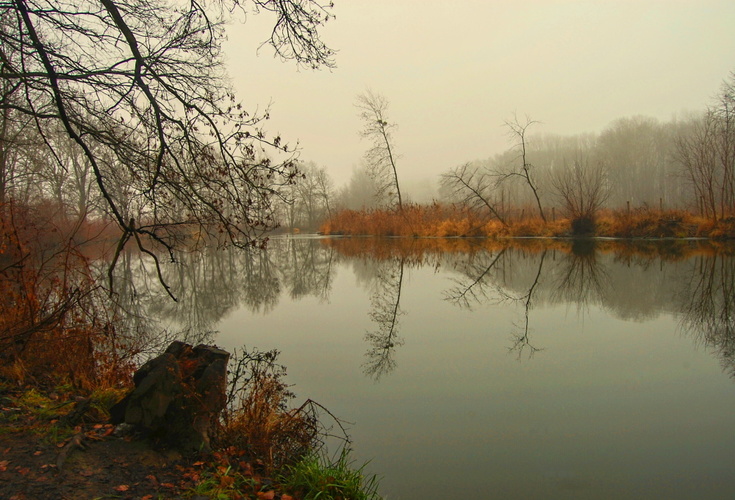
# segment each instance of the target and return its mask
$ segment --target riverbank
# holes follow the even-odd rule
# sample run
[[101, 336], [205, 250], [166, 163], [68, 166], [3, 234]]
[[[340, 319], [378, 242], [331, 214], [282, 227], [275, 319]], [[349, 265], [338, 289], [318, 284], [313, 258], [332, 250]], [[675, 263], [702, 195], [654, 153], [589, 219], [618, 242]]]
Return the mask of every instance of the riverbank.
[[[333, 462], [326, 462], [315, 449], [274, 466], [272, 456], [259, 456], [235, 438], [232, 445], [220, 439], [213, 453], [186, 455], [177, 450], [123, 431], [109, 423], [109, 408], [127, 392], [126, 388], [83, 391], [68, 385], [51, 387], [29, 384], [20, 385], [3, 378], [0, 383], [0, 497], [11, 500], [120, 498], [127, 499], [210, 498], [279, 500], [355, 498], [364, 500], [378, 498], [376, 478], [364, 476], [361, 469], [352, 467], [346, 452]], [[284, 441], [284, 436], [271, 436], [272, 440]]]
[[344, 210], [336, 213], [321, 226], [321, 233], [328, 235], [354, 235], [429, 237], [556, 237], [589, 236], [617, 238], [695, 238], [728, 239], [735, 238], [735, 217], [708, 219], [680, 210], [658, 210], [645, 207], [634, 209], [600, 211], [592, 220], [577, 220], [558, 216], [553, 212], [544, 220], [537, 216], [526, 216], [523, 210], [515, 217], [509, 217], [502, 222], [497, 219], [489, 219], [474, 211], [436, 203], [431, 205], [406, 205], [403, 210], [379, 209], [358, 211]]

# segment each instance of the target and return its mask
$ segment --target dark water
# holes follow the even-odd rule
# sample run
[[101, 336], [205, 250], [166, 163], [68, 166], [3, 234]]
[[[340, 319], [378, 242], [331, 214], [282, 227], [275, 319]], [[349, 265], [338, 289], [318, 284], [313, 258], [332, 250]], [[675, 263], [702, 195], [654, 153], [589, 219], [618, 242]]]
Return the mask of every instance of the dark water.
[[267, 254], [236, 254], [221, 252], [190, 256], [184, 268], [167, 276], [182, 300], [174, 305], [160, 297], [147, 306], [156, 317], [174, 319], [198, 331], [217, 330], [214, 341], [225, 348], [243, 346], [280, 350], [298, 399], [313, 398], [350, 423], [356, 461], [372, 460], [367, 468], [383, 476], [381, 492], [389, 499], [502, 498], [735, 498], [735, 260], [732, 247], [693, 243], [633, 244], [521, 241], [508, 246], [469, 240], [340, 240], [303, 238], [274, 240]]

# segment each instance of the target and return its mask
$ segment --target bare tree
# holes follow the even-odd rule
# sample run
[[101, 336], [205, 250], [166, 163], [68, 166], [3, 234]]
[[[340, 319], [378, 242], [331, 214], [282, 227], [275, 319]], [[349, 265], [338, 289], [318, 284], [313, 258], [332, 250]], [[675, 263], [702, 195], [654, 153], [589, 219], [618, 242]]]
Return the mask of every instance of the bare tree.
[[[667, 201], [669, 205], [674, 201], [670, 196], [670, 184], [672, 180], [669, 174], [671, 141], [666, 127], [653, 118], [641, 116], [635, 116], [618, 119], [609, 124], [600, 134], [596, 146], [598, 158], [605, 162], [612, 189], [610, 200], [614, 206], [623, 206], [628, 202], [638, 205], [647, 203], [651, 204], [660, 200]], [[647, 182], [640, 182], [644, 177]]]
[[521, 121], [515, 115], [512, 121], [509, 120], [505, 122], [510, 137], [517, 141], [515, 146], [518, 151], [518, 159], [520, 159], [520, 168], [513, 166], [511, 171], [502, 176], [501, 180], [517, 177], [522, 178], [531, 190], [535, 199], [538, 209], [539, 214], [543, 221], [548, 222], [542, 207], [538, 186], [531, 169], [533, 165], [529, 163], [527, 156], [527, 132], [529, 127], [537, 123], [526, 116], [525, 121]]
[[[118, 250], [131, 241], [159, 262], [147, 238], [164, 247], [173, 260], [180, 230], [188, 227], [222, 236], [236, 246], [256, 245], [258, 233], [274, 224], [267, 210], [280, 185], [291, 183], [297, 174], [292, 151], [278, 136], [268, 137], [260, 125], [267, 115], [250, 115], [237, 100], [224, 75], [221, 53], [225, 21], [237, 9], [274, 13], [276, 20], [269, 42], [279, 56], [310, 67], [332, 65], [332, 52], [321, 42], [317, 30], [330, 16], [329, 7], [316, 0], [227, 0], [209, 3], [155, 0], [13, 0], [0, 4], [0, 60], [3, 86], [0, 108], [30, 119], [50, 156], [58, 156], [50, 136], [60, 125], [90, 164], [98, 191], [123, 234]], [[144, 206], [140, 219], [128, 218], [121, 209], [122, 200], [110, 188], [110, 178], [125, 170], [128, 193]], [[280, 155], [276, 162], [269, 155]]]
[[503, 225], [507, 225], [505, 218], [502, 214], [502, 199], [498, 200], [497, 195], [498, 191], [497, 178], [481, 166], [465, 163], [441, 175], [441, 187], [453, 201], [469, 208], [479, 213], [486, 212], [490, 216], [497, 218]]
[[281, 205], [285, 215], [286, 222], [289, 228], [302, 228], [314, 230], [331, 214], [331, 206], [333, 195], [332, 181], [326, 169], [318, 166], [313, 162], [299, 162], [299, 176], [294, 185], [288, 187], [289, 196]]
[[566, 212], [572, 219], [572, 230], [576, 234], [593, 232], [596, 214], [609, 197], [610, 191], [606, 170], [603, 163], [599, 162], [591, 164], [585, 159], [577, 159], [570, 165], [565, 165], [561, 168], [552, 172], [551, 182], [562, 201]]
[[728, 80], [723, 82], [716, 104], [712, 110], [717, 119], [717, 160], [720, 173], [720, 191], [719, 195], [721, 216], [732, 215], [735, 211], [735, 72], [732, 72]]
[[360, 133], [362, 137], [371, 140], [371, 147], [365, 152], [365, 159], [372, 177], [376, 180], [378, 187], [377, 197], [387, 196], [392, 204], [397, 204], [399, 211], [404, 207], [398, 179], [395, 150], [391, 131], [395, 128], [396, 124], [388, 122], [387, 112], [389, 103], [385, 97], [367, 90], [362, 94], [357, 96], [356, 105], [359, 111], [359, 115], [363, 122], [364, 127]]
[[723, 83], [717, 102], [707, 110], [704, 116], [695, 121], [691, 131], [678, 137], [676, 145], [676, 157], [692, 188], [696, 202], [702, 214], [715, 221], [735, 213], [735, 71], [727, 81]]
[[714, 220], [718, 219], [717, 186], [716, 137], [714, 117], [712, 113], [708, 113], [700, 119], [695, 120], [687, 134], [681, 135], [677, 138], [676, 148], [676, 158], [682, 169], [684, 175], [691, 187], [695, 203], [701, 214]]

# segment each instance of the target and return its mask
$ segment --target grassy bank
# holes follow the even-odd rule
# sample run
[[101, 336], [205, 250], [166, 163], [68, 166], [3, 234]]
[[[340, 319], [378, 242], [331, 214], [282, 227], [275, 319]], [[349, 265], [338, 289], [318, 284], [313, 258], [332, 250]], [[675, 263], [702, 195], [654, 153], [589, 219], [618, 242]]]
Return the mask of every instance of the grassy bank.
[[526, 217], [522, 211], [518, 217], [505, 219], [505, 223], [484, 217], [474, 211], [435, 203], [431, 205], [408, 205], [401, 211], [392, 209], [355, 211], [345, 210], [336, 213], [322, 225], [321, 232], [328, 235], [365, 235], [421, 237], [568, 237], [578, 235], [621, 238], [690, 238], [694, 237], [718, 239], [735, 238], [735, 218], [716, 220], [707, 219], [679, 210], [659, 210], [644, 208], [617, 211], [605, 210], [598, 213], [595, 219], [582, 224], [569, 218], [551, 216], [545, 223], [540, 217]]

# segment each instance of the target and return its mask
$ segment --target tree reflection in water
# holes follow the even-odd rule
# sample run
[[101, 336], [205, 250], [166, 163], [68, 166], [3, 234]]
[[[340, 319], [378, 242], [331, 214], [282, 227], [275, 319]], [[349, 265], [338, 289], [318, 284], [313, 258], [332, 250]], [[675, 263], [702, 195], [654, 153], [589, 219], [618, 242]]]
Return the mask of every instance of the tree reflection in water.
[[582, 313], [592, 304], [601, 302], [608, 292], [606, 288], [610, 282], [610, 275], [605, 265], [601, 263], [598, 256], [596, 239], [579, 239], [572, 242], [570, 253], [564, 254], [559, 267], [558, 278], [553, 281], [552, 287], [555, 301], [576, 304], [578, 312]]
[[534, 292], [539, 285], [545, 259], [547, 255], [548, 251], [544, 250], [541, 255], [538, 266], [536, 275], [526, 294], [519, 297], [513, 297], [513, 300], [523, 303], [523, 321], [514, 325], [516, 330], [511, 333], [513, 342], [512, 346], [508, 348], [510, 352], [516, 352], [519, 360], [525, 350], [528, 352], [528, 358], [532, 357], [535, 353], [542, 349], [538, 348], [531, 344], [529, 337], [529, 321], [530, 313], [533, 303]]
[[493, 271], [502, 266], [502, 257], [506, 254], [507, 247], [496, 253], [487, 252], [467, 255], [466, 258], [454, 264], [464, 277], [453, 280], [456, 285], [444, 292], [444, 299], [462, 308], [470, 310], [477, 304], [501, 302], [504, 296], [502, 289], [493, 278]]
[[164, 278], [180, 301], [174, 303], [158, 286], [155, 271], [136, 253], [124, 253], [115, 271], [116, 293], [114, 297], [120, 314], [128, 317], [128, 326], [132, 331], [155, 332], [158, 324], [174, 323], [178, 338], [197, 333], [205, 341], [222, 318], [241, 307], [257, 313], [271, 312], [285, 294], [293, 301], [309, 296], [328, 301], [338, 264], [349, 262], [370, 293], [369, 317], [377, 326], [363, 337], [368, 344], [363, 372], [376, 380], [396, 369], [396, 347], [405, 344], [400, 334], [401, 296], [408, 269], [429, 266], [454, 274], [453, 285], [442, 293], [445, 300], [469, 312], [479, 305], [516, 303], [522, 312], [511, 333], [510, 352], [529, 357], [544, 348], [533, 342], [533, 311], [542, 305], [574, 304], [582, 314], [594, 305], [623, 320], [645, 321], [664, 313], [679, 315], [681, 328], [718, 353], [726, 370], [735, 375], [735, 255], [732, 245], [717, 245], [707, 242], [616, 242], [605, 240], [513, 240], [501, 241], [462, 239], [294, 238], [274, 238], [266, 251], [209, 248], [183, 255], [180, 263], [164, 268]]
[[398, 332], [399, 317], [404, 314], [400, 307], [400, 303], [404, 274], [405, 256], [388, 260], [377, 268], [371, 298], [370, 319], [377, 324], [377, 330], [365, 333], [365, 339], [370, 346], [366, 353], [367, 360], [363, 365], [363, 370], [365, 374], [377, 381], [384, 375], [391, 372], [395, 369], [396, 363], [394, 356], [396, 347], [404, 344]]
[[691, 272], [684, 282], [679, 294], [682, 315], [681, 326], [707, 347], [714, 349], [720, 358], [723, 369], [735, 378], [735, 259], [734, 255], [699, 255], [691, 260]]
[[[526, 351], [529, 358], [540, 350], [531, 343], [529, 335], [530, 313], [534, 303], [534, 293], [539, 285], [548, 249], [541, 250], [535, 274], [530, 284], [520, 291], [509, 286], [513, 276], [514, 263], [520, 256], [534, 261], [536, 252], [527, 252], [506, 246], [496, 253], [483, 253], [469, 256], [453, 265], [464, 277], [453, 280], [455, 285], [444, 292], [444, 299], [459, 307], [470, 310], [476, 305], [485, 304], [517, 303], [523, 307], [522, 321], [514, 323], [514, 329], [511, 333], [511, 341], [510, 352], [516, 352], [519, 360]], [[526, 268], [534, 268], [530, 264]]]
[[[125, 329], [127, 334], [118, 336], [123, 339], [135, 339], [136, 351], [143, 357], [158, 354], [174, 340], [180, 340], [191, 344], [212, 343], [214, 333], [208, 329], [198, 329], [185, 326], [178, 328], [171, 328], [159, 321], [155, 305], [158, 301], [173, 302], [168, 294], [164, 293], [157, 281], [156, 271], [146, 266], [146, 259], [139, 252], [126, 250], [120, 253], [114, 272], [115, 286], [114, 293], [109, 296], [109, 301], [106, 307], [118, 321], [115, 322], [116, 334], [122, 333], [120, 329]], [[108, 262], [101, 260], [93, 263], [100, 275], [106, 274], [110, 268]], [[157, 298], [157, 293], [162, 293], [163, 297]]]
[[208, 332], [228, 314], [242, 307], [257, 313], [268, 313], [278, 304], [284, 292], [293, 300], [312, 295], [327, 301], [332, 286], [334, 250], [321, 244], [315, 239], [272, 238], [267, 250], [208, 247], [181, 256], [178, 263], [165, 265], [162, 272], [178, 301], [174, 302], [166, 295], [157, 290], [146, 257], [128, 255], [127, 265], [116, 269], [115, 283], [120, 283], [119, 300], [128, 311], [137, 311], [142, 316], [163, 324], [173, 324], [182, 331]]

